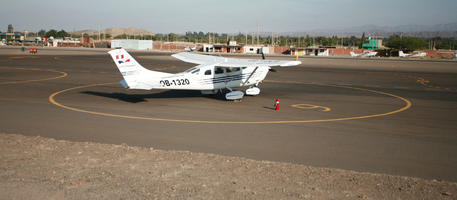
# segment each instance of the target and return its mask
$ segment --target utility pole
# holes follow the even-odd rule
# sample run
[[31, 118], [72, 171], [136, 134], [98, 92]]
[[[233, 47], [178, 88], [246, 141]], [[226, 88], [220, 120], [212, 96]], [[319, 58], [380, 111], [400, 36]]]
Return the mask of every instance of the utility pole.
[[249, 44], [248, 43], [248, 33], [246, 31], [245, 36], [245, 45]]
[[257, 45], [259, 45], [259, 24], [257, 20]]
[[253, 46], [254, 44], [254, 33], [251, 33], [251, 42]]
[[274, 43], [274, 35], [272, 31], [271, 36], [271, 44], [273, 47]]

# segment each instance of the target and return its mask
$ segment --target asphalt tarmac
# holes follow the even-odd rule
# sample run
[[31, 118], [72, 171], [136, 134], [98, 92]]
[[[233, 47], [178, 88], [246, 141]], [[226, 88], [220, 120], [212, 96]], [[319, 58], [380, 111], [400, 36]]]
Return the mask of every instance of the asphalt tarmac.
[[[199, 91], [173, 91], [163, 90], [141, 91], [124, 89], [119, 83], [122, 78], [106, 50], [64, 50], [40, 49], [37, 55], [30, 55], [17, 49], [0, 49], [0, 132], [42, 136], [59, 139], [142, 146], [168, 150], [183, 150], [244, 157], [259, 160], [281, 161], [313, 166], [347, 169], [351, 170], [457, 181], [457, 62], [451, 61], [326, 58], [301, 58], [303, 64], [297, 67], [277, 68], [277, 72], [270, 72], [261, 87], [261, 95], [253, 97], [246, 96], [241, 102], [226, 101], [219, 97], [202, 96]], [[180, 72], [194, 66], [170, 57], [169, 53], [135, 52], [133, 56], [144, 66], [150, 69], [171, 72]], [[280, 111], [274, 111], [273, 105], [275, 99], [280, 99]], [[295, 59], [290, 57], [273, 57], [272, 59]]]

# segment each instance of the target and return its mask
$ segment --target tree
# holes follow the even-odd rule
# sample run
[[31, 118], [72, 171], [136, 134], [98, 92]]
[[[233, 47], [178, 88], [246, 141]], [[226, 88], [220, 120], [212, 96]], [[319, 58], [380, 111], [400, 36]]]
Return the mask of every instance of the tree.
[[46, 36], [46, 30], [42, 29], [37, 33], [38, 35], [38, 36], [42, 37]]
[[360, 41], [359, 48], [362, 48], [363, 43], [364, 45], [365, 39], [365, 32], [363, 32], [362, 36]]
[[454, 50], [457, 49], [457, 40], [453, 38], [447, 38], [435, 37], [430, 39], [426, 42], [429, 42], [430, 44], [430, 48], [439, 49], [450, 49]]
[[404, 37], [392, 36], [387, 43], [386, 46], [390, 48], [407, 51], [412, 51], [420, 49], [426, 49], [427, 47], [427, 42], [419, 38], [413, 37]]
[[56, 37], [58, 38], [62, 38], [67, 37], [71, 34], [69, 34], [65, 31], [62, 29], [62, 30], [56, 33]]
[[178, 36], [174, 33], [169, 33], [168, 36], [169, 41], [176, 41], [178, 38]]
[[47, 32], [46, 33], [46, 37], [51, 37], [51, 36], [55, 38], [56, 38], [57, 34], [57, 30], [53, 29], [52, 29]]

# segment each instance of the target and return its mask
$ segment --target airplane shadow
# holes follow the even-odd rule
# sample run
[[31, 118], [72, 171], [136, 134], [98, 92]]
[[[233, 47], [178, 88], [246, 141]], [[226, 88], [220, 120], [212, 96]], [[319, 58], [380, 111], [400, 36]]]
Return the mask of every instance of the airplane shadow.
[[165, 91], [157, 93], [149, 94], [129, 94], [116, 92], [114, 93], [99, 92], [91, 91], [83, 91], [80, 93], [96, 96], [104, 97], [108, 98], [117, 99], [121, 101], [132, 103], [138, 103], [147, 101], [147, 99], [152, 99], [157, 98], [155, 99], [170, 98], [186, 98], [205, 97], [218, 100], [224, 100], [218, 95], [213, 95], [211, 96], [203, 95], [199, 92], [201, 91], [187, 90], [168, 90], [170, 91]]

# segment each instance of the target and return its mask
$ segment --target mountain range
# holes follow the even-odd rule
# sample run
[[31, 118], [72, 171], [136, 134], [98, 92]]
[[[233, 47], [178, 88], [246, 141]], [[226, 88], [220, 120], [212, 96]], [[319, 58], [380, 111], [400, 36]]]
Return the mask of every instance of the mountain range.
[[364, 33], [369, 35], [373, 35], [381, 37], [387, 37], [394, 34], [409, 36], [426, 37], [434, 37], [438, 36], [445, 37], [457, 37], [457, 22], [452, 23], [431, 25], [410, 25], [388, 26], [367, 25], [350, 27], [335, 29], [317, 29], [308, 31], [296, 32], [293, 33], [291, 32], [285, 34], [292, 35], [300, 35], [307, 34], [311, 36], [331, 36], [335, 35], [340, 36], [359, 36]]
[[[341, 37], [356, 36], [361, 36], [364, 32], [367, 36], [388, 37], [395, 34], [405, 36], [410, 36], [430, 38], [433, 37], [457, 38], [457, 22], [452, 23], [431, 25], [410, 25], [388, 26], [368, 25], [349, 27], [334, 29], [317, 29], [294, 32], [287, 32], [275, 33], [275, 35], [304, 36], [304, 35], [315, 36], [337, 36]], [[145, 29], [131, 28], [108, 28], [100, 31], [101, 33], [109, 34], [113, 37], [124, 34], [133, 35], [151, 35], [155, 34]], [[97, 30], [82, 30], [73, 32], [74, 35], [80, 35], [86, 33], [90, 35], [97, 35], [99, 31]], [[270, 36], [272, 32], [258, 33], [262, 36]]]

